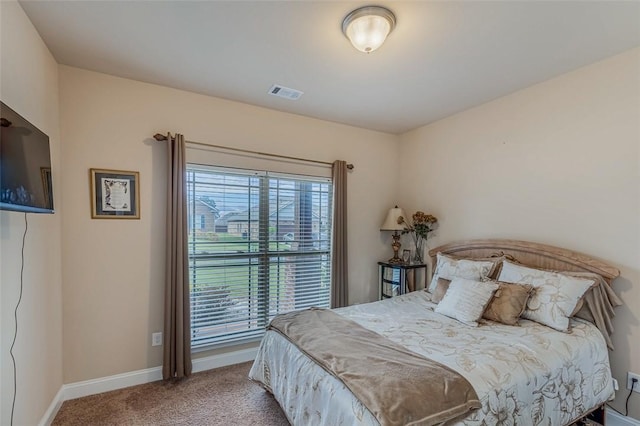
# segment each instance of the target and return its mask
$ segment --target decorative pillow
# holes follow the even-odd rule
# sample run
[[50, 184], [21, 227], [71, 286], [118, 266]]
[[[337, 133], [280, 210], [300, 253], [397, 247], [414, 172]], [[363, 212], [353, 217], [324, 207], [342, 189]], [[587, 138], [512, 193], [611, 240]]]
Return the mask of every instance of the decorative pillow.
[[442, 299], [446, 293], [450, 285], [451, 281], [443, 278], [438, 278], [437, 285], [434, 291], [431, 296], [431, 301], [435, 303], [439, 303]]
[[586, 291], [596, 284], [593, 279], [586, 279], [568, 276], [560, 273], [525, 267], [504, 261], [498, 280], [500, 281], [518, 284], [530, 284], [536, 289], [528, 300], [527, 307], [521, 316], [564, 332], [569, 332], [569, 318]]
[[449, 285], [449, 287], [440, 303], [435, 308], [435, 312], [445, 315], [471, 326], [477, 326], [478, 322], [494, 293], [498, 288], [498, 284], [492, 281], [478, 281], [461, 278], [454, 278]]
[[519, 318], [525, 310], [528, 300], [533, 290], [533, 286], [526, 284], [513, 284], [502, 282], [498, 282], [499, 287], [484, 312], [483, 317], [487, 319], [509, 325], [516, 325]]
[[467, 259], [456, 259], [437, 252], [437, 259], [436, 266], [429, 288], [429, 292], [434, 293], [438, 282], [438, 278], [443, 278], [449, 280], [456, 278], [462, 278], [480, 281], [481, 279], [489, 277], [491, 273], [501, 259], [491, 260], [484, 260], [480, 261]]

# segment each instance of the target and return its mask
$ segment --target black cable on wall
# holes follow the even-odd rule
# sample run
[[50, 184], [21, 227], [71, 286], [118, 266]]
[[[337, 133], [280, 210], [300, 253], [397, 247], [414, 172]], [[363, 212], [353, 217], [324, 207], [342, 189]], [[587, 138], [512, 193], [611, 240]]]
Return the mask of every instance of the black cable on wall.
[[13, 353], [13, 349], [18, 335], [18, 309], [22, 300], [23, 290], [24, 257], [25, 242], [28, 228], [27, 213], [25, 213], [24, 216], [25, 224], [25, 228], [22, 240], [21, 259], [19, 297], [14, 312], [14, 318], [15, 324], [13, 340], [9, 350], [13, 365], [13, 395], [11, 411], [11, 417], [10, 424], [13, 425], [15, 404], [17, 392], [17, 380], [16, 361]]

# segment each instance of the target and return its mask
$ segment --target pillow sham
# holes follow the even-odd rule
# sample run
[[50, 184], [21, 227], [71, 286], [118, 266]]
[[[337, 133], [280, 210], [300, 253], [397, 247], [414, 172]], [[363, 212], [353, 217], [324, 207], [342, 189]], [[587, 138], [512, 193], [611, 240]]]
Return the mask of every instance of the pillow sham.
[[440, 302], [433, 311], [455, 319], [470, 326], [478, 326], [478, 322], [494, 293], [498, 288], [498, 284], [492, 281], [482, 281], [470, 280], [462, 278], [454, 278], [449, 285], [448, 289]]
[[585, 293], [596, 284], [595, 280], [568, 276], [560, 273], [531, 268], [515, 264], [504, 260], [498, 281], [519, 284], [530, 284], [535, 288], [521, 317], [529, 319], [563, 332], [570, 332], [569, 318]]
[[563, 274], [576, 277], [589, 279], [593, 279], [598, 283], [584, 294], [582, 307], [575, 313], [575, 317], [583, 319], [595, 324], [602, 334], [610, 350], [614, 350], [614, 346], [610, 336], [614, 331], [613, 324], [614, 308], [623, 304], [622, 300], [617, 296], [611, 287], [602, 276], [594, 273], [586, 272], [562, 272]]
[[431, 282], [429, 286], [429, 292], [433, 293], [436, 289], [439, 277], [449, 280], [456, 278], [463, 278], [471, 280], [480, 280], [489, 277], [496, 266], [502, 260], [498, 257], [495, 261], [491, 260], [482, 260], [458, 259], [445, 255], [441, 253], [437, 253], [437, 258], [436, 265]]
[[499, 286], [484, 312], [483, 318], [509, 325], [517, 325], [519, 319], [527, 306], [527, 302], [534, 289], [530, 284], [514, 284], [503, 282], [497, 282]]

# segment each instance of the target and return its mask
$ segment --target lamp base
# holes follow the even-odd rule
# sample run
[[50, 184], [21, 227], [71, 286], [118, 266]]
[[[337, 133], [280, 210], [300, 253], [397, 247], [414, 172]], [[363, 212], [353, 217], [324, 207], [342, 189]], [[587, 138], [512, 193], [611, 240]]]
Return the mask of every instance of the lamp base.
[[396, 230], [392, 236], [393, 240], [393, 241], [391, 245], [394, 252], [394, 254], [392, 258], [387, 261], [388, 263], [393, 264], [403, 264], [404, 262], [398, 255], [401, 246], [400, 239], [400, 235]]

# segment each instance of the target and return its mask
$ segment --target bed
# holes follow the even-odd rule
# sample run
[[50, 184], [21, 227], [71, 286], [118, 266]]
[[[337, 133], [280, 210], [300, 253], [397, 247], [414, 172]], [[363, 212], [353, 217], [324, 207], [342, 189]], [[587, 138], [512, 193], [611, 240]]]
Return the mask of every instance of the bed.
[[[392, 420], [380, 415], [379, 409], [372, 409], [368, 399], [358, 397], [353, 385], [344, 379], [345, 374], [330, 374], [325, 364], [312, 357], [306, 347], [293, 345], [290, 339], [272, 328], [266, 332], [249, 375], [272, 393], [292, 425], [356, 425], [405, 424], [492, 425], [500, 424], [569, 425], [602, 407], [614, 394], [608, 355], [610, 324], [594, 320], [600, 315], [593, 306], [586, 305], [594, 314], [574, 316], [569, 319], [570, 332], [562, 332], [533, 320], [521, 318], [516, 326], [483, 319], [475, 328], [438, 312], [438, 303], [432, 302], [432, 292], [416, 291], [411, 293], [382, 301], [336, 309], [332, 313], [386, 339], [389, 343], [453, 371], [467, 381], [475, 391], [479, 404], [451, 418], [434, 417], [438, 422], [427, 420], [411, 422]], [[439, 258], [453, 257], [478, 262], [489, 259], [495, 260], [496, 265], [511, 264], [601, 278], [589, 290], [595, 289], [612, 296], [605, 317], [620, 303], [608, 287], [619, 273], [617, 269], [586, 255], [546, 245], [512, 240], [472, 240], [441, 246], [430, 251], [434, 273], [438, 275]], [[419, 394], [421, 390], [406, 386], [374, 386], [381, 388], [381, 399], [393, 399], [405, 394]], [[432, 393], [426, 393], [423, 400], [432, 400], [438, 397]]]

